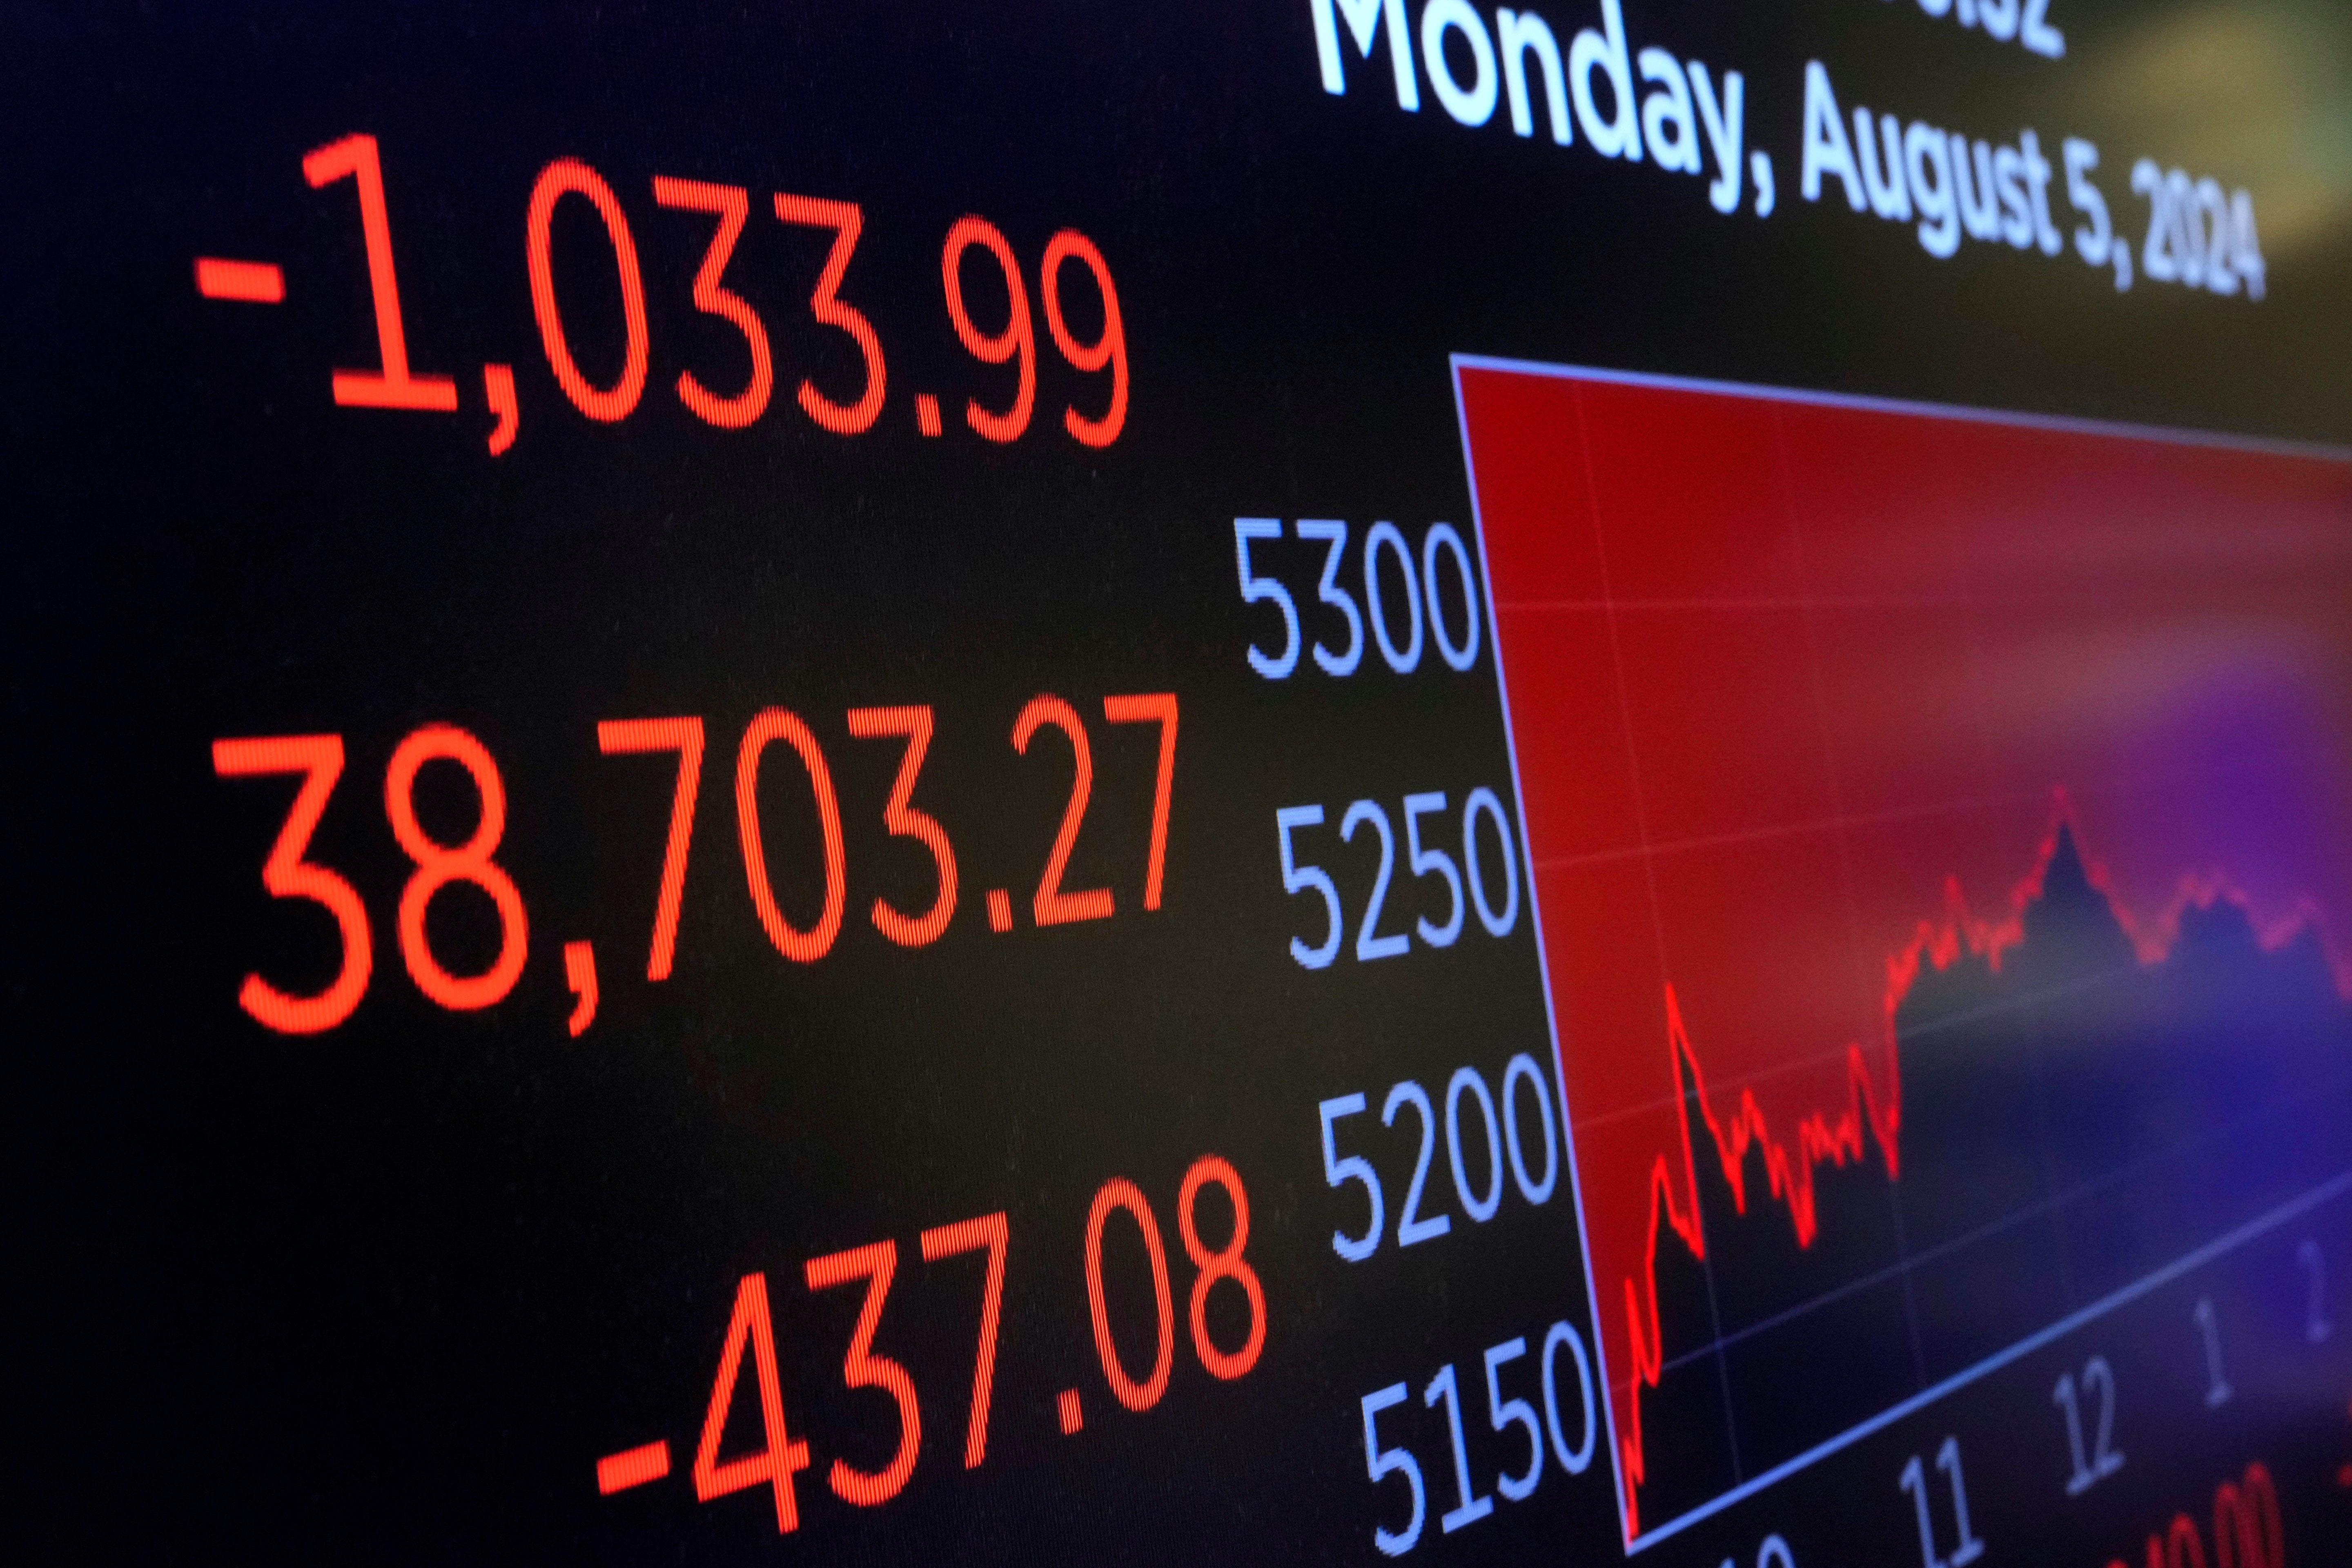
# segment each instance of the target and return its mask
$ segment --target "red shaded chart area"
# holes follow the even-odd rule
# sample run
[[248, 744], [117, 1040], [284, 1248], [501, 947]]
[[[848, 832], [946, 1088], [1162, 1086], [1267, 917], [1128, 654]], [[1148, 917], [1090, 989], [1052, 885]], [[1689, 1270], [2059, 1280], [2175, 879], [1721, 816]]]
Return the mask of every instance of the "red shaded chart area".
[[[2352, 981], [2326, 919], [2352, 906], [2352, 465], [2328, 454], [2179, 440], [2147, 433], [1458, 359], [1456, 375], [1569, 1103], [1630, 1537], [1656, 1530], [2110, 1289], [2292, 1174], [2233, 1167], [2192, 1136], [2123, 1157], [2101, 1129], [2176, 1126], [2178, 1106], [2102, 1101], [2105, 1084], [2195, 1079], [2215, 1047], [2186, 1022], [2257, 1005], [2283, 1044], [2207, 1131], [2277, 1117], [2304, 1039], [2331, 1033]], [[1821, 1346], [1855, 1360], [1851, 1406], [1794, 1415], [1780, 1377]], [[2105, 1204], [2165, 1216], [2129, 1247], [2070, 1253], [2065, 1221], [2096, 1235]], [[2056, 1031], [2105, 1077], [2069, 1081], [2035, 1058]], [[1963, 1271], [2015, 1284], [1961, 1303]]]

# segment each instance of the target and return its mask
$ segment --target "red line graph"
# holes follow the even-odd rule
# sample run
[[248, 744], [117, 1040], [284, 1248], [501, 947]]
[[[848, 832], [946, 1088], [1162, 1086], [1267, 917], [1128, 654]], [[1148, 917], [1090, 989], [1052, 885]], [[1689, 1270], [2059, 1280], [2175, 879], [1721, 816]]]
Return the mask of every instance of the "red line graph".
[[[2142, 964], [2170, 952], [2186, 909], [2231, 902], [2267, 947], [2352, 906], [2352, 681], [2343, 676], [2352, 463], [2104, 430], [1583, 372], [1461, 363], [1456, 379], [1575, 1159], [1595, 1319], [1629, 1537], [1643, 1467], [1642, 1396], [1706, 1333], [1674, 1283], [1682, 1258], [1803, 1257], [1811, 1279], [1722, 1279], [1736, 1319], [1829, 1286], [1849, 1241], [1892, 1263], [1906, 1234], [1848, 1237], [1834, 1170], [1885, 1154], [1899, 1213], [1946, 1176], [1943, 1074], [1967, 1068], [1923, 1050], [1896, 1060], [1893, 1018], [1924, 977], [1965, 961], [2014, 972], [2059, 826], [2092, 833], [2105, 866], [2084, 868]], [[1648, 1410], [1653, 1505], [1675, 1509], [1738, 1479], [1739, 1434], [1683, 1436], [1672, 1376]], [[1725, 1354], [1721, 1394], [1736, 1411], [1765, 1384]], [[1813, 1425], [1774, 1410], [1759, 1426], [1757, 1458]], [[1671, 1344], [1661, 1345], [1654, 1284], [1664, 1242]], [[1778, 1207], [1734, 1242], [1719, 1216]]]
[[[1813, 1174], [1823, 1163], [1837, 1167], [1863, 1156], [1866, 1126], [1884, 1152], [1890, 1181], [1900, 1180], [1901, 1070], [1895, 1027], [1897, 1010], [1924, 970], [1946, 971], [1965, 954], [1983, 960], [1998, 974], [2005, 952], [2023, 941], [2025, 910], [2039, 898], [2063, 829], [2082, 839], [2065, 793], [2055, 793], [2053, 821], [2028, 875], [2015, 885], [2000, 917], [1983, 920], [1969, 910], [1957, 878], [1947, 881], [1942, 919], [1921, 921], [1910, 941], [1887, 962], [1884, 1010], [1885, 1083], [1876, 1085], [1861, 1043], [1845, 1046], [1847, 1096], [1843, 1105], [1815, 1109], [1796, 1121], [1791, 1137], [1778, 1137], [1753, 1090], [1743, 1088], [1728, 1118], [1719, 1115], [1672, 983], [1665, 987], [1666, 1035], [1681, 1134], [1678, 1148], [1656, 1154], [1651, 1169], [1643, 1277], [1622, 1279], [1633, 1368], [1620, 1453], [1627, 1483], [1628, 1536], [1639, 1534], [1638, 1492], [1646, 1474], [1641, 1413], [1641, 1390], [1659, 1384], [1664, 1363], [1657, 1295], [1656, 1248], [1668, 1227], [1703, 1262], [1708, 1252], [1698, 1205], [1697, 1158], [1689, 1115], [1678, 1113], [1694, 1098], [1738, 1213], [1748, 1211], [1747, 1162], [1752, 1151], [1762, 1151], [1770, 1200], [1786, 1207], [1798, 1244], [1810, 1248], [1819, 1233]], [[2246, 916], [2265, 952], [2276, 952], [2307, 930], [2325, 931], [2308, 901], [2282, 915], [2264, 920], [2247, 898], [2218, 874], [2187, 876], [2158, 916], [2138, 920], [2116, 894], [2103, 867], [2084, 853], [2084, 871], [2128, 936], [2142, 965], [2161, 963], [2178, 936], [2184, 911], [2228, 901]], [[2340, 993], [2352, 999], [2352, 967], [2323, 938]]]

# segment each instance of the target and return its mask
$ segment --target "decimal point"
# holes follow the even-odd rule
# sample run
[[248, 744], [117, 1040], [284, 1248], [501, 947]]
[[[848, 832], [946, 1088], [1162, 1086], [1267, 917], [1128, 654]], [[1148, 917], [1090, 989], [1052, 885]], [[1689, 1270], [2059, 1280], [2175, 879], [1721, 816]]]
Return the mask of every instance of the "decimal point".
[[1082, 1429], [1084, 1422], [1082, 1404], [1079, 1391], [1074, 1388], [1063, 1391], [1058, 1397], [1058, 1409], [1060, 1426], [1064, 1436], [1074, 1435]]
[[991, 929], [1000, 934], [1013, 930], [1013, 913], [1008, 891], [1002, 889], [989, 889], [986, 900]]
[[938, 437], [943, 434], [943, 425], [940, 405], [936, 397], [929, 394], [919, 394], [915, 400], [918, 428], [924, 437]]

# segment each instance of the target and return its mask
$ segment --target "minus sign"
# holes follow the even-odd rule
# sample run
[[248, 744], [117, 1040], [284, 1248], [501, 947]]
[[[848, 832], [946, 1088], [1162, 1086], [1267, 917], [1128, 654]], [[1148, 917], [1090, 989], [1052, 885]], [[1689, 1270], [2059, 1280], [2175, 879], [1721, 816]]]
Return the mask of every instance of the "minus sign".
[[599, 1458], [596, 1468], [600, 1495], [608, 1495], [667, 1477], [670, 1467], [670, 1456], [666, 1439]]
[[284, 301], [285, 290], [282, 269], [275, 264], [200, 257], [194, 263], [198, 293], [207, 299], [273, 304]]

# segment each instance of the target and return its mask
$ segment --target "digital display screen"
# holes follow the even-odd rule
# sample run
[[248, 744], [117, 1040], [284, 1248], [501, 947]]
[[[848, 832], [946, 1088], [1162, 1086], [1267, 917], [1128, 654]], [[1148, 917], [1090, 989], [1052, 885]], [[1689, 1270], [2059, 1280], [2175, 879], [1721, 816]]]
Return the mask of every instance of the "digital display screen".
[[1190, 6], [5, 7], [8, 716], [15, 1491], [33, 1560], [356, 1563], [1640, 1563], [1663, 1568], [2319, 1568], [2352, 1545], [2352, 15], [2316, 0], [1271, 1]]

